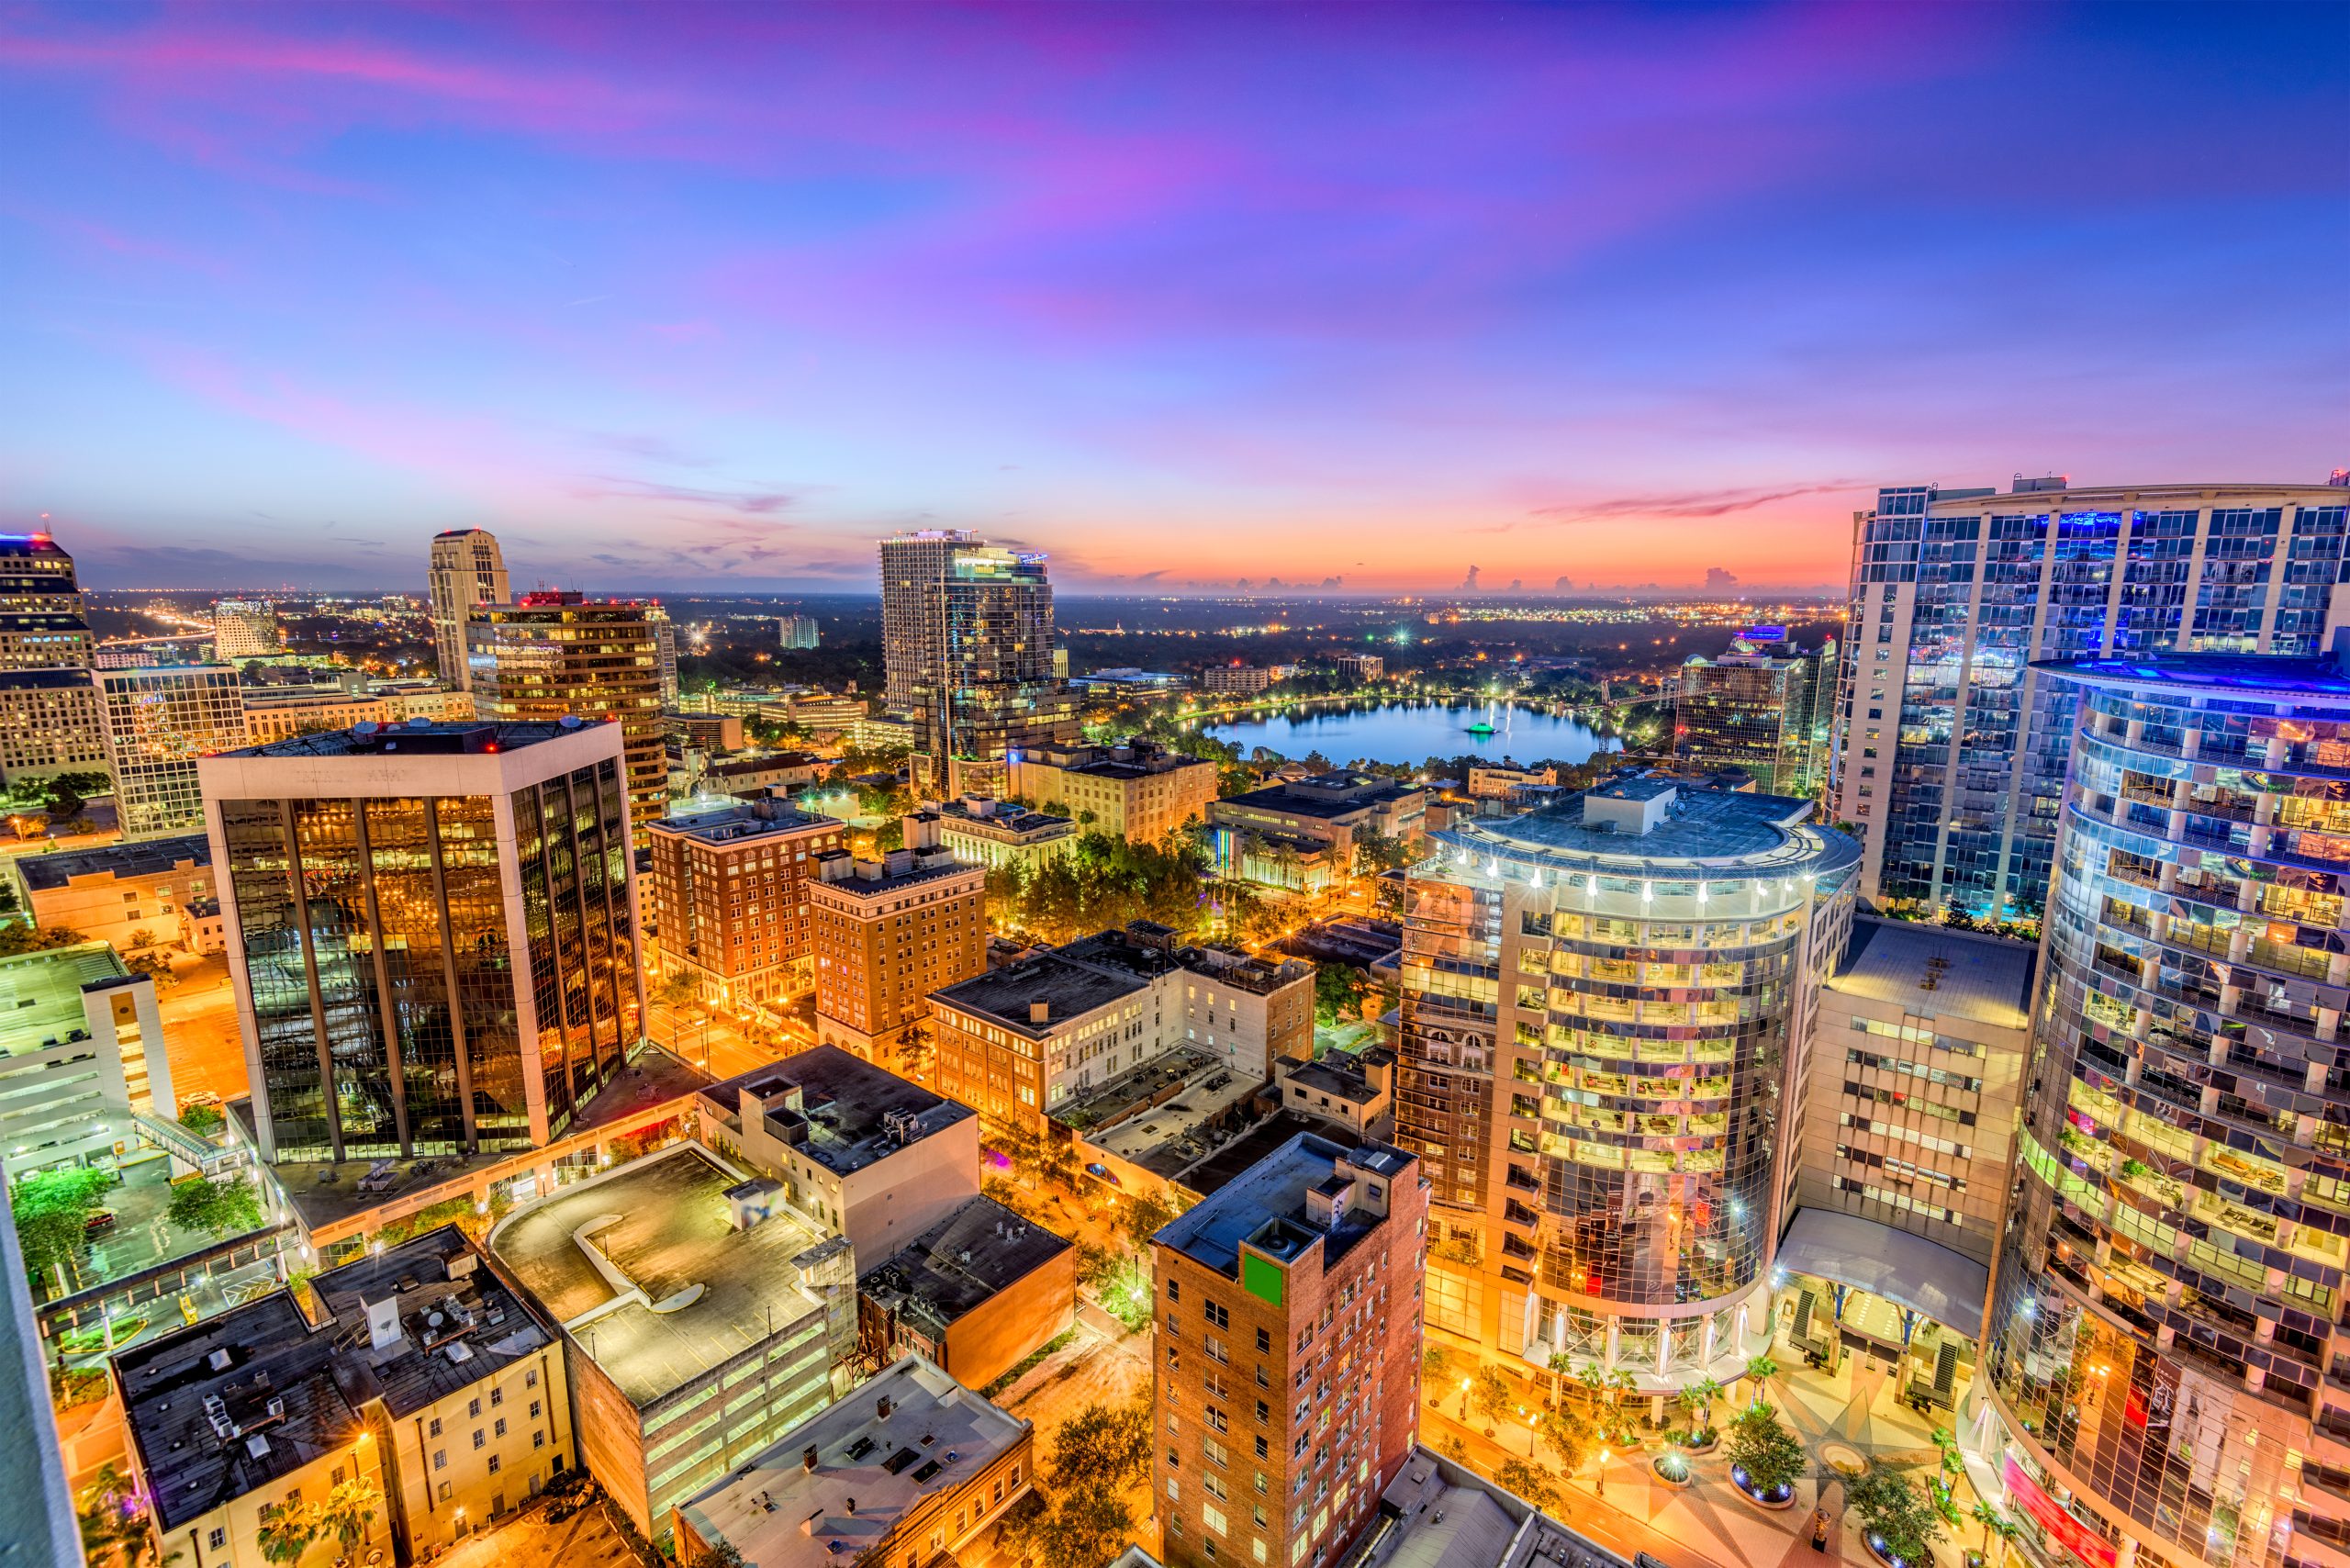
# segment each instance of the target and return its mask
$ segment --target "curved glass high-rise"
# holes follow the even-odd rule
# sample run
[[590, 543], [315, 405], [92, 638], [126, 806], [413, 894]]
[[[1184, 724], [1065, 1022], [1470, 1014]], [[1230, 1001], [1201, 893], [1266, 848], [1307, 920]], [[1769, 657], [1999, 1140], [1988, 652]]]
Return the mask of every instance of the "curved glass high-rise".
[[1810, 802], [1634, 776], [1525, 816], [1474, 821], [1439, 834], [1440, 857], [1413, 869], [1407, 888], [1398, 1142], [1418, 1153], [1432, 1185], [1428, 1322], [1529, 1372], [1592, 1363], [1630, 1374], [1640, 1390], [1657, 1395], [1710, 1374], [1726, 1382], [1771, 1335], [1769, 1269], [1792, 1181], [1786, 1103], [1815, 998], [1849, 931], [1858, 846], [1843, 835], [1804, 823]]
[[2048, 1563], [2333, 1563], [2350, 1555], [2350, 1338], [2344, 1292], [2350, 1256], [2350, 1042], [2342, 1033], [2350, 969], [2350, 678], [2330, 659], [2210, 655], [2041, 665], [2078, 699], [2012, 1209], [1986, 1336], [1991, 1396], [1979, 1416], [2032, 1555]]

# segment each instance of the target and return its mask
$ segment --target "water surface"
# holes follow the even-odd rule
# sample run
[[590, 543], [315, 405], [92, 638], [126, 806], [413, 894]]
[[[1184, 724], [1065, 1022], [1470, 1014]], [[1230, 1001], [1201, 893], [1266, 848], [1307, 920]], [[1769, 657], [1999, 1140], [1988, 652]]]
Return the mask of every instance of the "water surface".
[[[1579, 764], [1595, 754], [1621, 750], [1616, 736], [1600, 734], [1581, 721], [1519, 705], [1404, 701], [1354, 709], [1335, 708], [1213, 724], [1206, 733], [1241, 746], [1244, 756], [1260, 745], [1294, 760], [1316, 750], [1337, 765], [1364, 760], [1393, 764], [1417, 764], [1432, 756], [1449, 758], [1469, 753], [1527, 763], [1543, 759]], [[1481, 722], [1493, 725], [1490, 733], [1471, 729]]]

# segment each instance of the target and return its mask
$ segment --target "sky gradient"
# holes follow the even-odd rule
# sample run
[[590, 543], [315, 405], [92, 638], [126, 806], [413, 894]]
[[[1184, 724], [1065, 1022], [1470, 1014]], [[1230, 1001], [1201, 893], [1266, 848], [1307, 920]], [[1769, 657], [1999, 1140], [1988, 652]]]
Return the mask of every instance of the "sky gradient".
[[874, 535], [906, 526], [966, 526], [1052, 552], [1057, 583], [1107, 592], [1279, 578], [1379, 592], [1460, 584], [1698, 584], [1713, 567], [1752, 588], [1841, 583], [1853, 510], [1882, 483], [2003, 484], [2018, 470], [2098, 482], [2319, 479], [2350, 452], [2350, 7], [1916, 6], [1618, 8], [1037, 7], [31, 6], [0, 4], [0, 528], [50, 518], [93, 587], [420, 587], [430, 533], [476, 524], [500, 534], [516, 580], [610, 589], [868, 588]]

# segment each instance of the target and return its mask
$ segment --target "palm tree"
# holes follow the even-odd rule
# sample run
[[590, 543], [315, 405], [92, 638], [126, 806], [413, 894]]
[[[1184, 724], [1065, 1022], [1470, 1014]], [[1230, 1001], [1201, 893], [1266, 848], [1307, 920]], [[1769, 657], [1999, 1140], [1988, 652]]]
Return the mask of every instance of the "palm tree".
[[1689, 1393], [1696, 1394], [1699, 1404], [1701, 1430], [1711, 1431], [1710, 1416], [1711, 1404], [1724, 1393], [1721, 1385], [1709, 1376], [1706, 1376], [1691, 1386]]
[[1989, 1541], [1995, 1536], [2002, 1541], [2000, 1561], [2003, 1565], [2007, 1558], [2008, 1544], [2020, 1533], [2020, 1525], [1987, 1501], [1978, 1500], [1972, 1510], [1972, 1516], [1984, 1529], [1984, 1552], [1987, 1557]]
[[1750, 1359], [1746, 1368], [1746, 1376], [1753, 1381], [1752, 1404], [1762, 1403], [1767, 1392], [1767, 1383], [1779, 1374], [1781, 1368], [1766, 1350]]
[[1611, 1414], [1615, 1416], [1618, 1423], [1618, 1437], [1628, 1444], [1632, 1440], [1629, 1426], [1622, 1424], [1622, 1407], [1625, 1397], [1637, 1392], [1637, 1382], [1629, 1372], [1618, 1369], [1609, 1371], [1607, 1381]]
[[286, 1505], [263, 1505], [260, 1509], [256, 1540], [264, 1560], [273, 1563], [297, 1564], [322, 1530], [317, 1507], [297, 1503]]
[[317, 1528], [335, 1537], [343, 1558], [350, 1558], [355, 1548], [364, 1540], [382, 1498], [377, 1489], [363, 1478], [356, 1478], [336, 1484], [318, 1508]]

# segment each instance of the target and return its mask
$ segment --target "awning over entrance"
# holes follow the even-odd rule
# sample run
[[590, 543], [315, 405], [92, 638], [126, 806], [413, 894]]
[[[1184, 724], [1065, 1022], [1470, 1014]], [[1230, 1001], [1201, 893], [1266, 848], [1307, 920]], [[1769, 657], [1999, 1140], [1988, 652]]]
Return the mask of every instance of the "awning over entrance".
[[1778, 1249], [1775, 1266], [1792, 1272], [1815, 1275], [1863, 1290], [1931, 1318], [1968, 1338], [1980, 1339], [1989, 1271], [1983, 1265], [1929, 1240], [1874, 1221], [1824, 1210], [1799, 1208]]

